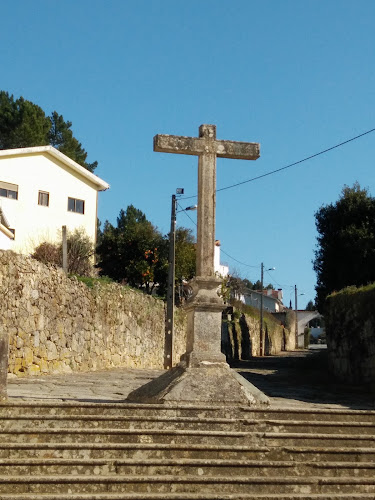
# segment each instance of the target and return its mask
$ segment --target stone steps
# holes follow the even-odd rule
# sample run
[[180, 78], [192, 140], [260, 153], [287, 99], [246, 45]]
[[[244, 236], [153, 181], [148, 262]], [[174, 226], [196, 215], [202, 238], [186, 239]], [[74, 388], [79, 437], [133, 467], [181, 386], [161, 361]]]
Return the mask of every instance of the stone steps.
[[170, 407], [158, 405], [102, 404], [25, 404], [0, 405], [0, 499], [91, 500], [164, 500], [319, 499], [346, 499], [375, 498], [375, 412], [345, 411], [269, 410], [248, 408], [208, 407]]
[[155, 427], [160, 427], [165, 429], [202, 430], [209, 430], [214, 427], [216, 430], [229, 431], [242, 428], [242, 423], [239, 419], [231, 418], [210, 418], [166, 417], [162, 418], [152, 417], [130, 417], [94, 415], [74, 415], [70, 416], [64, 415], [53, 416], [45, 415], [24, 414], [20, 416], [0, 417], [0, 430], [14, 429], [16, 425], [18, 429], [26, 428], [27, 429], [60, 428], [79, 429], [83, 427], [87, 429], [104, 428], [127, 430], [125, 429], [155, 429]]
[[9, 443], [57, 443], [61, 444], [66, 443], [135, 443], [171, 444], [212, 445], [217, 443], [223, 446], [240, 446], [260, 444], [269, 447], [291, 446], [308, 447], [314, 446], [343, 448], [356, 446], [364, 448], [372, 448], [375, 453], [375, 435], [349, 434], [336, 434], [273, 432], [210, 431], [205, 430], [157, 429], [119, 429], [99, 428], [95, 429], [77, 428], [71, 429], [65, 428], [43, 429], [21, 429], [15, 428], [0, 431], [0, 443], [4, 444]]
[[[52, 417], [57, 419], [65, 417], [82, 416], [86, 418], [93, 416], [116, 418], [124, 419], [125, 417], [133, 419], [140, 418], [170, 419], [174, 417], [189, 418], [206, 418], [217, 419], [240, 418], [248, 422], [270, 420], [290, 421], [294, 420], [316, 422], [366, 422], [375, 424], [375, 411], [362, 410], [308, 409], [299, 408], [291, 409], [261, 409], [249, 407], [235, 408], [224, 406], [212, 406], [206, 407], [194, 406], [141, 405], [126, 403], [105, 403], [101, 404], [93, 403], [65, 403], [61, 404], [40, 402], [28, 403], [0, 403], [0, 420], [7, 418], [22, 418], [25, 413], [28, 417], [32, 415], [38, 418], [44, 415], [46, 419]], [[97, 412], [100, 405], [101, 411]]]
[[[81, 415], [85, 416], [94, 415], [117, 417], [146, 418], [144, 417], [161, 418], [183, 417], [192, 418], [233, 418], [234, 413], [236, 416], [240, 410], [239, 408], [231, 408], [227, 406], [185, 406], [181, 405], [177, 406], [157, 405], [144, 405], [128, 403], [60, 403], [47, 403], [42, 401], [29, 403], [24, 402], [20, 403], [0, 403], [0, 417], [5, 418], [18, 417], [24, 414], [40, 416], [44, 415], [48, 417], [55, 416], [59, 417], [64, 416], [70, 417], [76, 415]], [[100, 408], [100, 413], [98, 410], [98, 405]]]
[[0, 459], [0, 475], [40, 475], [44, 476], [51, 475], [93, 475], [97, 476], [104, 475], [149, 475], [174, 476], [182, 474], [189, 476], [195, 475], [207, 477], [221, 475], [245, 475], [249, 477], [259, 476], [263, 477], [274, 476], [297, 476], [343, 477], [348, 476], [375, 477], [375, 462], [358, 463], [354, 462], [332, 462], [320, 463], [285, 461], [255, 460], [185, 459], [118, 459], [114, 460], [108, 459], [37, 459], [33, 458], [23, 459]]
[[90, 429], [153, 430], [156, 426], [168, 430], [209, 430], [213, 428], [218, 431], [231, 431], [256, 432], [317, 433], [333, 435], [338, 434], [356, 434], [374, 436], [375, 432], [375, 422], [362, 421], [358, 422], [343, 421], [287, 420], [275, 419], [253, 420], [237, 418], [230, 418], [166, 417], [162, 418], [152, 417], [142, 417], [94, 415], [74, 415], [70, 417], [66, 415], [36, 415], [27, 413], [22, 415], [6, 417], [0, 416], [0, 432], [17, 429], [20, 433], [24, 429], [63, 429]]
[[[251, 493], [239, 494], [224, 494], [216, 493], [212, 494], [188, 493], [183, 494], [179, 493], [139, 493], [115, 493], [89, 494], [82, 493], [78, 494], [38, 494], [38, 499], [43, 500], [354, 500], [375, 499], [372, 493], [360, 493], [316, 494], [301, 493], [275, 494], [270, 493], [264, 494]], [[24, 500], [30, 498], [24, 494], [4, 494], [0, 493], [0, 500]]]
[[332, 421], [339, 422], [354, 422], [359, 421], [364, 422], [375, 423], [375, 411], [371, 410], [357, 410], [335, 409], [316, 409], [302, 408], [286, 409], [276, 408], [260, 409], [249, 407], [242, 407], [241, 412], [242, 416], [250, 421], [259, 420], [263, 421], [269, 419], [286, 420], [291, 421], [296, 420], [301, 421], [328, 422]]
[[297, 477], [293, 476], [277, 477], [255, 477], [233, 476], [228, 477], [218, 476], [205, 477], [193, 476], [142, 476], [118, 475], [100, 476], [81, 475], [69, 476], [62, 475], [36, 476], [0, 476], [0, 493], [28, 493], [32, 494], [55, 493], [118, 493], [130, 492], [145, 493], [155, 491], [159, 493], [201, 493], [202, 489], [206, 493], [215, 494], [218, 490], [222, 493], [247, 493], [250, 489], [258, 494], [275, 493], [346, 493], [372, 493], [375, 497], [375, 478], [339, 477]]

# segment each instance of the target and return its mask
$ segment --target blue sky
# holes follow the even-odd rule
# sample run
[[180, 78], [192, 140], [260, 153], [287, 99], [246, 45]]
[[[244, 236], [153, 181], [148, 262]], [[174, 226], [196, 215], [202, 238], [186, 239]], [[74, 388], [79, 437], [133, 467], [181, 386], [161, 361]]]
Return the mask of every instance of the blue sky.
[[[175, 0], [66, 0], [62, 2], [42, 0], [9, 0], [2, 3], [0, 39], [1, 89], [35, 102], [49, 115], [54, 109], [73, 123], [73, 132], [89, 153], [88, 161], [99, 161], [96, 173], [111, 185], [111, 189], [99, 197], [99, 219], [115, 222], [120, 209], [132, 204], [146, 213], [147, 217], [165, 234], [169, 229], [171, 196], [177, 187], [184, 187], [186, 197], [197, 193], [197, 157], [153, 153], [153, 137], [156, 133], [195, 136], [201, 123], [216, 124], [218, 139], [257, 142], [261, 143], [261, 158], [254, 162], [218, 159], [217, 187], [222, 188], [279, 168], [313, 154], [375, 127], [375, 2], [371, 0], [261, 0], [192, 0], [188, 2]], [[297, 302], [301, 308], [314, 296], [315, 276], [311, 263], [316, 242], [314, 215], [321, 205], [336, 201], [343, 187], [357, 181], [375, 196], [374, 154], [375, 132], [347, 145], [284, 171], [217, 194], [217, 238], [221, 240], [223, 250], [236, 260], [222, 254], [222, 261], [228, 263], [232, 271], [254, 281], [260, 278], [260, 264], [277, 269], [265, 275], [265, 280], [283, 288], [285, 304], [294, 298], [294, 284], [302, 294]], [[184, 213], [179, 213], [178, 225], [196, 228]], [[194, 204], [194, 198], [179, 201], [182, 207]]]

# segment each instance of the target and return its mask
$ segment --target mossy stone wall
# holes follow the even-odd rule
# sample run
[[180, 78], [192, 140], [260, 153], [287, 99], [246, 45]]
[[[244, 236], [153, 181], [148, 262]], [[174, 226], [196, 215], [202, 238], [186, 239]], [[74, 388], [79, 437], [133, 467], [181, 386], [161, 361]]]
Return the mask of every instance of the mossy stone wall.
[[[62, 270], [42, 264], [36, 260], [7, 251], [0, 251], [0, 286], [1, 294], [0, 309], [1, 335], [9, 337], [9, 372], [16, 375], [33, 375], [105, 369], [116, 367], [162, 369], [164, 357], [164, 329], [165, 307], [163, 301], [117, 284], [97, 284], [91, 289], [75, 278], [68, 277]], [[186, 342], [186, 319], [183, 311], [177, 310], [176, 315], [175, 337], [173, 358], [176, 363], [185, 350]]]
[[375, 383], [375, 284], [360, 288], [350, 287], [328, 296], [325, 311], [325, 319], [328, 353], [331, 369], [336, 376], [351, 383]]

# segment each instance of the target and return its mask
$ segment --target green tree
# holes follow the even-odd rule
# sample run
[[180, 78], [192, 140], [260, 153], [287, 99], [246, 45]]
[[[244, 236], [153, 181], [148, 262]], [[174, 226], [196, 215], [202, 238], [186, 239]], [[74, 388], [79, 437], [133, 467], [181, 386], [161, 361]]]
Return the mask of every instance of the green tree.
[[176, 231], [175, 240], [175, 275], [177, 283], [182, 283], [183, 280], [190, 280], [196, 275], [196, 252], [195, 239], [191, 230], [180, 226]]
[[82, 144], [74, 137], [71, 129], [72, 123], [69, 121], [64, 121], [63, 116], [54, 111], [51, 115], [50, 120], [50, 128], [48, 134], [48, 143], [57, 149], [67, 156], [86, 168], [90, 171], [93, 172], [97, 165], [97, 161], [90, 164], [86, 162], [87, 156], [87, 152], [82, 148]]
[[316, 309], [315, 303], [311, 300], [310, 299], [306, 306], [305, 310], [308, 311], [315, 311]]
[[361, 189], [357, 182], [352, 187], [344, 186], [340, 198], [336, 203], [323, 206], [316, 212], [315, 216], [318, 235], [318, 243], [313, 264], [314, 269], [317, 275], [317, 284], [316, 288], [317, 296], [316, 303], [320, 312], [324, 311], [325, 298], [331, 293], [351, 285], [360, 286], [375, 281], [375, 198], [369, 195], [367, 189]]
[[31, 102], [26, 100], [22, 97], [16, 100], [6, 92], [0, 90], [0, 149], [10, 149], [40, 145], [48, 145], [48, 133], [50, 126], [50, 121], [41, 108]]
[[[149, 294], [155, 292], [164, 297], [167, 288], [168, 266], [169, 237], [161, 234], [146, 217], [143, 212], [130, 205], [125, 211], [121, 210], [118, 217], [116, 227], [106, 221], [100, 235], [97, 251], [98, 257], [98, 266], [102, 275], [106, 275], [115, 280], [143, 290]], [[183, 280], [190, 280], [195, 274], [195, 260], [196, 256], [195, 243], [191, 230], [181, 227], [176, 230], [175, 261], [175, 267], [176, 285], [181, 284]]]
[[117, 226], [115, 227], [106, 220], [101, 237], [101, 242], [97, 249], [99, 260], [98, 266], [102, 275], [106, 275], [117, 281], [126, 283], [133, 287], [143, 289], [150, 294], [158, 283], [166, 281], [167, 266], [166, 257], [166, 244], [161, 234], [147, 219], [143, 212], [130, 205], [125, 211], [121, 210], [117, 219]]
[[81, 144], [73, 135], [71, 129], [72, 123], [68, 121], [64, 121], [63, 116], [54, 111], [49, 118], [46, 116], [44, 111], [37, 105], [21, 97], [14, 100], [14, 96], [4, 91], [0, 91], [0, 149], [11, 149], [47, 145], [51, 145], [90, 171], [93, 172], [97, 165], [97, 162], [87, 163], [87, 152], [83, 149]]

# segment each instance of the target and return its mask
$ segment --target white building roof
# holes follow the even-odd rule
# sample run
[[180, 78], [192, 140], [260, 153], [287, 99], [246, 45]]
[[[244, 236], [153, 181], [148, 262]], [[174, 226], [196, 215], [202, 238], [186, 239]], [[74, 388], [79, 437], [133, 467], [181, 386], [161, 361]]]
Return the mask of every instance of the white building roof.
[[0, 150], [0, 159], [10, 157], [43, 154], [49, 155], [60, 161], [69, 168], [93, 183], [96, 187], [98, 191], [103, 191], [109, 189], [109, 184], [83, 167], [55, 148], [51, 146], [37, 146], [39, 147], [20, 148], [16, 149]]

